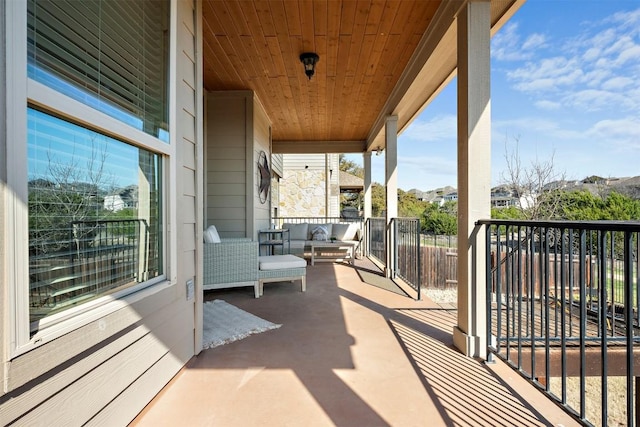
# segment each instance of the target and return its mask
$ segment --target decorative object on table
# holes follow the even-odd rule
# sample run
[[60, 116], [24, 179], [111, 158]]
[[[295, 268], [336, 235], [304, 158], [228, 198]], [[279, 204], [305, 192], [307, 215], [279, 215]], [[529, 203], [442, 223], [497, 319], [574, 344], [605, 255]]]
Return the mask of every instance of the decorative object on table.
[[203, 311], [203, 349], [212, 348], [245, 338], [251, 335], [278, 328], [282, 325], [272, 323], [236, 307], [222, 300], [217, 299], [205, 303]]
[[333, 243], [335, 243], [336, 239], [336, 236], [332, 235], [331, 237], [330, 235], [330, 241]]
[[259, 156], [258, 163], [258, 176], [259, 196], [260, 202], [264, 204], [268, 198], [271, 180], [271, 172], [269, 168], [267, 156], [265, 152], [261, 151]]

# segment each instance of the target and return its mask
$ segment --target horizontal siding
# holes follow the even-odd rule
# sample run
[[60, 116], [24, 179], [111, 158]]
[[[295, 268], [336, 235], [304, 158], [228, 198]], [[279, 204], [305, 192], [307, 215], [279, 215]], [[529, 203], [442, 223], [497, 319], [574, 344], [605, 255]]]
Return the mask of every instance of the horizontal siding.
[[[11, 387], [17, 389], [12, 395], [11, 399], [4, 403], [0, 412], [0, 425], [4, 425], [17, 418], [23, 413], [40, 404], [64, 389], [68, 384], [78, 381], [87, 373], [102, 365], [116, 355], [126, 351], [132, 344], [162, 325], [167, 321], [167, 314], [174, 310], [182, 308], [176, 305], [172, 307], [171, 303], [175, 298], [175, 288], [167, 288], [132, 305], [124, 308], [102, 319], [70, 333], [51, 343], [17, 358], [11, 365], [12, 380]], [[30, 380], [34, 380], [35, 384], [22, 390], [20, 385], [27, 385]], [[67, 365], [66, 369], [58, 369]], [[66, 363], [73, 359], [73, 363]]]
[[215, 92], [207, 94], [206, 153], [206, 174], [205, 178], [206, 198], [206, 225], [215, 225], [222, 237], [246, 237], [246, 216], [247, 202], [246, 198], [247, 188], [246, 182], [248, 177], [246, 155], [247, 138], [246, 123], [246, 108], [250, 92], [239, 92], [223, 93]]
[[295, 170], [306, 169], [305, 167], [306, 165], [310, 169], [319, 170], [317, 169], [325, 170], [325, 154], [283, 154], [283, 170]]
[[[178, 373], [191, 356], [186, 351], [181, 354], [174, 351], [167, 353], [123, 392], [119, 395], [104, 409], [85, 425], [90, 426], [125, 426], [138, 415], [139, 411], [137, 408], [144, 406], [155, 397], [155, 393], [149, 390], [159, 390], [167, 384], [166, 375], [167, 372], [173, 372]], [[178, 349], [186, 348], [193, 339], [191, 336], [184, 335]]]
[[[67, 425], [83, 425], [99, 412], [132, 383], [167, 354], [171, 351], [175, 337], [183, 335], [189, 324], [184, 321], [176, 321], [176, 319], [185, 319], [183, 307], [174, 311], [171, 321], [165, 322], [162, 327], [148, 333], [121, 352], [115, 355], [76, 381], [70, 384], [53, 397], [47, 400], [20, 419], [20, 424], [29, 425], [43, 424], [60, 426]], [[163, 373], [168, 381], [173, 375], [169, 376]], [[186, 363], [186, 359], [181, 362]]]
[[[217, 147], [213, 150], [209, 150], [207, 158], [209, 160], [216, 160], [220, 161], [225, 160], [240, 160], [244, 161], [246, 155], [246, 151], [244, 146], [225, 146], [221, 147]], [[245, 168], [243, 163], [242, 170], [244, 171]]]
[[281, 154], [272, 154], [272, 170], [280, 177], [284, 176], [283, 175], [283, 155]]
[[210, 183], [219, 185], [222, 184], [230, 184], [237, 183], [244, 184], [246, 179], [246, 175], [244, 172], [234, 171], [225, 172], [223, 171], [209, 171], [207, 174], [207, 182]]
[[210, 225], [215, 225], [218, 231], [221, 238], [238, 237], [245, 237], [245, 219], [220, 219], [213, 222], [207, 224]]
[[245, 209], [246, 201], [244, 196], [217, 196], [213, 195], [207, 197], [207, 205], [209, 209], [217, 207], [240, 208]]

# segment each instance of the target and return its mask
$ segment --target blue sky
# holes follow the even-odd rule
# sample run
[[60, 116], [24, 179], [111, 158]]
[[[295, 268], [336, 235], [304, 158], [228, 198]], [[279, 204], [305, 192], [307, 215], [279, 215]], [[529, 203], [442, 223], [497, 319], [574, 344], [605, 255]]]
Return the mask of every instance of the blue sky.
[[[533, 161], [544, 162], [553, 159], [555, 170], [570, 179], [582, 179], [587, 176], [618, 177], [640, 175], [640, 0], [529, 0], [492, 39], [491, 74], [492, 98], [492, 185], [504, 183], [505, 152], [517, 147], [523, 168], [529, 167]], [[448, 185], [456, 187], [456, 83], [455, 79], [399, 138], [398, 159], [398, 180], [400, 189], [428, 190]], [[373, 180], [382, 183], [384, 179], [384, 155], [372, 157]], [[362, 155], [349, 155], [350, 159], [361, 163]]]

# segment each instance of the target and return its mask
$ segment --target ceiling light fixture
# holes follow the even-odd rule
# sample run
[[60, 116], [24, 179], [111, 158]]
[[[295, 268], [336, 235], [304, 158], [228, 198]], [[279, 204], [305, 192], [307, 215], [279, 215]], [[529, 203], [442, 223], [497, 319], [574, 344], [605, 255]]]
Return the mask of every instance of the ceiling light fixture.
[[316, 53], [310, 52], [305, 52], [300, 55], [300, 60], [304, 66], [305, 73], [309, 80], [314, 75], [315, 69], [315, 64], [319, 61], [319, 57]]

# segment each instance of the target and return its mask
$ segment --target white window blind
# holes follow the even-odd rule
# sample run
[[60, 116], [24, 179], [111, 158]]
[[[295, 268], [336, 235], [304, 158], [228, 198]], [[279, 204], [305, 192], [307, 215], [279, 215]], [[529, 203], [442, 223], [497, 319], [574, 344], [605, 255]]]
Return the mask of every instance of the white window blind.
[[167, 1], [141, 0], [57, 0], [53, 1], [29, 0], [28, 15], [28, 69], [29, 77], [40, 82], [149, 134], [167, 141], [168, 123], [168, 28], [169, 6]]

